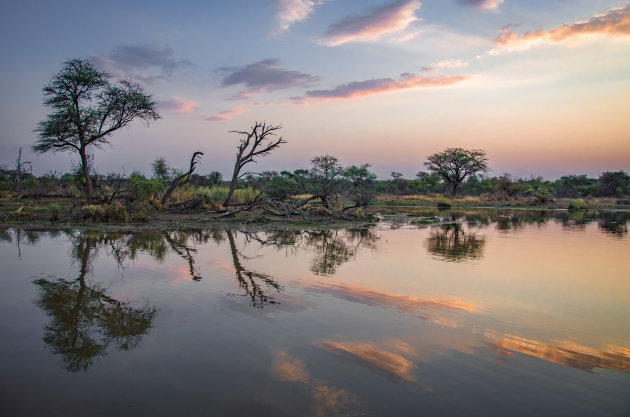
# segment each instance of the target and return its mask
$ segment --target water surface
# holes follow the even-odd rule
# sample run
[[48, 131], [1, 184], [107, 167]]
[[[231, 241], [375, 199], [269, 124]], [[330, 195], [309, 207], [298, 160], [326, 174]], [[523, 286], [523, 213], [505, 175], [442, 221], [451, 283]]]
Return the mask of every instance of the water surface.
[[418, 211], [371, 227], [337, 230], [286, 230], [258, 231], [231, 229], [110, 233], [71, 230], [43, 232], [13, 229], [0, 230], [0, 258], [3, 271], [0, 280], [0, 390], [2, 415], [135, 415], [320, 416], [355, 415], [384, 416], [446, 415], [485, 416], [630, 416], [630, 249], [626, 213], [477, 211], [461, 212]]

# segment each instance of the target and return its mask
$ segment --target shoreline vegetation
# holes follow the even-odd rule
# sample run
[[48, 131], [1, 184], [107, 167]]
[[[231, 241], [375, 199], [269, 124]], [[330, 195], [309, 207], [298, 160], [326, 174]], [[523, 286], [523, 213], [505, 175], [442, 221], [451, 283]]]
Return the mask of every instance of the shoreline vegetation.
[[517, 199], [501, 200], [471, 196], [446, 197], [441, 195], [432, 196], [412, 195], [380, 195], [368, 207], [343, 213], [326, 209], [319, 203], [311, 202], [304, 207], [304, 215], [276, 215], [264, 210], [244, 211], [228, 217], [221, 217], [221, 211], [200, 208], [174, 211], [144, 207], [136, 216], [119, 203], [86, 205], [81, 198], [58, 195], [21, 195], [17, 193], [0, 192], [0, 227], [24, 227], [35, 229], [68, 228], [132, 231], [136, 230], [197, 229], [233, 226], [264, 229], [293, 228], [331, 228], [365, 226], [373, 225], [382, 220], [397, 221], [403, 220], [415, 224], [436, 224], [453, 215], [492, 212], [499, 216], [510, 216], [516, 212], [546, 213], [553, 218], [555, 212], [584, 218], [595, 216], [601, 211], [630, 213], [630, 201], [609, 197], [579, 199], [557, 198], [540, 205], [531, 199]]

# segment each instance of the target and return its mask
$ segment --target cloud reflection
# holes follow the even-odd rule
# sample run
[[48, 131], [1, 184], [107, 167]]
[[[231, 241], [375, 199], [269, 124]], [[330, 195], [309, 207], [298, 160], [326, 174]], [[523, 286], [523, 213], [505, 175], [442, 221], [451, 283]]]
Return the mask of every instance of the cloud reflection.
[[605, 352], [576, 344], [570, 341], [561, 341], [556, 345], [508, 334], [499, 334], [488, 330], [485, 336], [492, 340], [492, 348], [499, 354], [503, 356], [510, 356], [514, 351], [561, 365], [593, 373], [596, 368], [609, 369], [626, 373], [630, 373], [630, 349], [607, 344]]
[[356, 360], [362, 365], [392, 377], [401, 382], [415, 382], [416, 380], [412, 373], [415, 366], [411, 361], [396, 353], [375, 348], [373, 344], [361, 342], [340, 342], [324, 341], [322, 344], [323, 348], [332, 353], [348, 357]]

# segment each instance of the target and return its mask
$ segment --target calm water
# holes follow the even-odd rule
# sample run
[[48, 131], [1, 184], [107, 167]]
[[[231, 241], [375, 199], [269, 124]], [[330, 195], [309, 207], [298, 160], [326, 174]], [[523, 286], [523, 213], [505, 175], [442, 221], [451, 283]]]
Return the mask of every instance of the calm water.
[[0, 230], [0, 408], [2, 416], [115, 416], [138, 415], [163, 416], [418, 416], [422, 415], [503, 416], [630, 416], [630, 241], [625, 213], [508, 212], [482, 211], [451, 213], [420, 211], [366, 228], [328, 231], [274, 231], [216, 230], [121, 233], [80, 232], [76, 230], [41, 232], [13, 229]]

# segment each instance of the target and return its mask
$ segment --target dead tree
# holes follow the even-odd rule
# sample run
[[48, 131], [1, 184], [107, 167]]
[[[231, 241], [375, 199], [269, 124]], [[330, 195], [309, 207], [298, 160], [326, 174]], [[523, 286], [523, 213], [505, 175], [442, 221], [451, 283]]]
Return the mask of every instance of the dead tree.
[[256, 162], [255, 159], [259, 156], [265, 156], [281, 144], [286, 142], [282, 137], [276, 138], [275, 131], [281, 129], [281, 126], [268, 125], [264, 122], [257, 122], [251, 127], [250, 131], [232, 131], [229, 133], [236, 133], [242, 136], [238, 149], [236, 160], [228, 194], [223, 204], [226, 208], [229, 206], [239, 178], [247, 173], [240, 174], [243, 167], [250, 162]]
[[16, 165], [14, 183], [14, 190], [19, 193], [23, 177], [28, 173], [29, 175], [32, 171], [32, 166], [30, 161], [26, 161], [22, 162], [21, 159], [22, 149], [20, 146], [18, 154], [18, 157], [16, 161]]
[[170, 185], [164, 194], [161, 200], [161, 204], [164, 206], [169, 198], [171, 193], [178, 187], [187, 184], [190, 180], [190, 178], [195, 169], [198, 162], [197, 159], [198, 156], [202, 156], [204, 153], [197, 151], [191, 156], [190, 166], [189, 170], [185, 173], [175, 178]]

